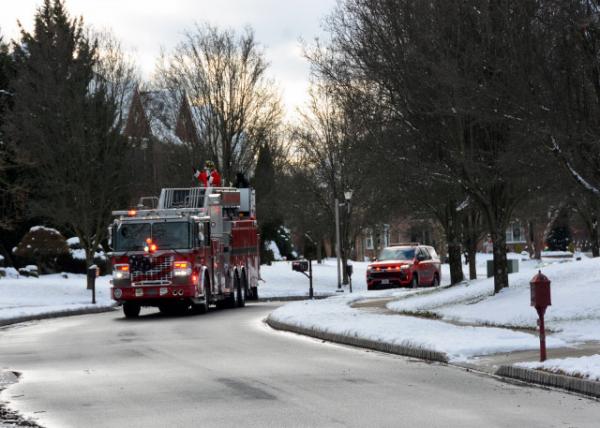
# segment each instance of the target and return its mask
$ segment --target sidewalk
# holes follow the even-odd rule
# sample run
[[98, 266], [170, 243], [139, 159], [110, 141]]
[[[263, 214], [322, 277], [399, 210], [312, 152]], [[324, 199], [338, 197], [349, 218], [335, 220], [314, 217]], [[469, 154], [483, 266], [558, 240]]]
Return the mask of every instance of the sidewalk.
[[[319, 302], [299, 302], [279, 308], [270, 315], [267, 322], [272, 328], [298, 333], [333, 342], [449, 364], [503, 378], [508, 378], [568, 390], [600, 399], [600, 381], [585, 379], [579, 376], [569, 376], [562, 372], [556, 373], [519, 366], [524, 363], [534, 363], [539, 361], [539, 340], [536, 332], [531, 329], [516, 329], [479, 325], [471, 323], [444, 321], [433, 318], [409, 316], [392, 311], [386, 305], [397, 298], [377, 296], [365, 299], [363, 294], [362, 298], [357, 295], [354, 302], [350, 296], [330, 298]], [[549, 359], [586, 357], [600, 354], [600, 341], [586, 341], [576, 344], [570, 344], [549, 334], [547, 338]]]

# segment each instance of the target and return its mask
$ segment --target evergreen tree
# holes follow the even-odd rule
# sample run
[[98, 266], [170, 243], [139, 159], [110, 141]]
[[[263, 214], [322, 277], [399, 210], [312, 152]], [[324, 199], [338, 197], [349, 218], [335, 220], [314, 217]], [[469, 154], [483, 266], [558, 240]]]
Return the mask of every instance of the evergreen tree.
[[31, 186], [30, 215], [43, 215], [51, 222], [77, 235], [86, 253], [86, 262], [91, 265], [94, 253], [105, 236], [111, 213], [123, 200], [125, 145], [120, 134], [118, 94], [113, 90], [120, 85], [108, 79], [98, 52], [97, 40], [87, 36], [82, 18], [71, 20], [61, 0], [46, 0], [36, 12], [34, 30], [30, 33], [21, 28], [21, 42], [15, 45], [17, 76], [11, 87], [15, 100], [6, 128], [7, 134], [19, 155], [31, 168], [32, 173], [27, 178], [27, 184]]
[[257, 215], [262, 244], [261, 249], [261, 261], [264, 263], [270, 263], [273, 258], [273, 254], [264, 246], [267, 241], [276, 241], [278, 237], [278, 231], [282, 223], [277, 204], [276, 189], [274, 185], [275, 177], [275, 171], [271, 151], [268, 144], [263, 144], [259, 151], [253, 183], [256, 192], [257, 208]]
[[0, 255], [4, 256], [11, 265], [11, 254], [6, 250], [15, 246], [18, 241], [18, 234], [15, 230], [22, 219], [23, 206], [26, 193], [17, 181], [21, 171], [20, 166], [16, 159], [14, 151], [7, 143], [3, 129], [7, 115], [13, 104], [14, 96], [10, 89], [10, 84], [16, 74], [14, 59], [7, 44], [0, 35]]

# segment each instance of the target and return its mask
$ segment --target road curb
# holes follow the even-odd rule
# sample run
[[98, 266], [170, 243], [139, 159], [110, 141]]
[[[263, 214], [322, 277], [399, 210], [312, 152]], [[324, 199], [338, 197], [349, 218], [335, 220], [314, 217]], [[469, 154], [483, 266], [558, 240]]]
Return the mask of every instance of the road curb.
[[512, 378], [531, 383], [563, 389], [570, 391], [597, 398], [600, 398], [600, 382], [593, 381], [576, 377], [556, 374], [540, 370], [531, 369], [506, 365], [501, 365], [495, 374], [502, 377]]
[[448, 357], [445, 353], [422, 348], [393, 344], [328, 332], [312, 328], [306, 328], [284, 323], [273, 319], [269, 316], [265, 321], [269, 326], [277, 330], [287, 331], [337, 343], [375, 350], [383, 352], [439, 362], [448, 363]]
[[[260, 298], [255, 301], [262, 302], [286, 302], [311, 300], [311, 298], [307, 295], [305, 296], [292, 296], [272, 297]], [[312, 300], [320, 300], [330, 297], [334, 296], [334, 293], [329, 295], [315, 295]], [[253, 301], [247, 301], [251, 303]]]
[[96, 307], [60, 311], [26, 316], [3, 319], [0, 320], [0, 327], [6, 326], [19, 323], [38, 320], [80, 315], [108, 312], [115, 310], [118, 306], [111, 306], [107, 307]]

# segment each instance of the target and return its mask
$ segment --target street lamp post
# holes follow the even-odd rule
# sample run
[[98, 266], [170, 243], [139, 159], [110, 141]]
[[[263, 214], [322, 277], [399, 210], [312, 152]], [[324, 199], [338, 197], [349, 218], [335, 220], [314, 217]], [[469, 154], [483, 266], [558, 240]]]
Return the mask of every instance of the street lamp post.
[[342, 286], [341, 275], [341, 255], [340, 232], [339, 206], [347, 206], [349, 212], [349, 207], [350, 201], [352, 197], [352, 190], [344, 191], [345, 203], [340, 203], [336, 197], [335, 200], [335, 211], [336, 233], [336, 244], [337, 266], [337, 278], [338, 282], [337, 287], [337, 292], [343, 292]]
[[335, 198], [335, 212], [336, 234], [336, 246], [337, 268], [337, 292], [343, 292], [341, 285], [341, 273], [340, 266], [341, 268], [340, 257], [340, 237], [339, 214], [339, 207], [340, 205], [337, 198]]

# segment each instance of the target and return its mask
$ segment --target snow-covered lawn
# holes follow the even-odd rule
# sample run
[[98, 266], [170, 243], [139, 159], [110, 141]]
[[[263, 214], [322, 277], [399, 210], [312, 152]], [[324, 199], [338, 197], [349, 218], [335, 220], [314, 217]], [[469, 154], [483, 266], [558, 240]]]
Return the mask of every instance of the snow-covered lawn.
[[108, 307], [114, 303], [110, 298], [109, 282], [110, 276], [99, 277], [96, 282], [96, 305], [92, 305], [91, 291], [86, 289], [86, 276], [82, 274], [68, 274], [66, 279], [57, 273], [50, 275], [44, 275], [39, 278], [30, 277], [6, 278], [0, 279], [0, 320], [44, 314], [57, 312], [95, 307]]
[[[271, 315], [275, 320], [307, 328], [317, 328], [324, 331], [399, 344], [418, 346], [447, 353], [452, 361], [460, 361], [473, 357], [503, 352], [539, 349], [539, 339], [535, 331], [527, 332], [489, 326], [514, 326], [534, 329], [537, 321], [536, 311], [530, 307], [529, 282], [540, 267], [552, 282], [552, 305], [547, 312], [547, 328], [555, 332], [547, 337], [548, 348], [571, 346], [585, 340], [600, 340], [600, 259], [586, 259], [564, 263], [542, 263], [530, 260], [520, 261], [519, 272], [509, 276], [510, 287], [493, 296], [493, 278], [485, 278], [487, 260], [492, 256], [480, 254], [477, 260], [479, 279], [449, 288], [425, 289], [415, 292], [411, 290], [399, 290], [379, 292], [362, 291], [353, 295], [338, 296], [321, 301], [292, 303], [278, 309]], [[396, 312], [418, 314], [420, 318], [375, 313], [350, 307], [356, 301], [388, 295], [398, 298], [386, 306]], [[439, 318], [449, 322], [423, 318], [423, 316]], [[515, 254], [510, 258], [521, 258]]]
[[554, 359], [547, 360], [543, 363], [539, 362], [528, 362], [515, 364], [518, 366], [533, 369], [540, 369], [554, 373], [570, 375], [596, 381], [600, 381], [600, 355], [593, 355], [591, 356], [587, 356], [574, 358]]
[[[435, 320], [411, 317], [371, 313], [349, 307], [353, 303], [370, 297], [403, 296], [420, 292], [411, 290], [389, 291], [363, 292], [352, 295], [332, 297], [324, 300], [293, 302], [277, 309], [270, 316], [273, 320], [302, 327], [377, 341], [423, 348], [446, 353], [451, 361], [463, 361], [475, 356], [511, 351], [535, 349], [540, 344], [537, 335], [500, 328], [458, 326]], [[558, 347], [567, 345], [564, 341], [548, 337], [547, 342], [548, 347]]]
[[[465, 323], [532, 328], [537, 326], [537, 313], [530, 305], [530, 280], [537, 271], [528, 267], [520, 272], [509, 275], [509, 287], [504, 289], [499, 293], [493, 296], [493, 278], [479, 279], [466, 284], [462, 284], [431, 294], [389, 303], [387, 307], [392, 310], [403, 313], [425, 313], [432, 314], [444, 320]], [[585, 259], [578, 261], [550, 264], [540, 269], [551, 281], [552, 306], [547, 309], [545, 317], [547, 328], [556, 332], [556, 336], [568, 341], [583, 340], [600, 340], [600, 259]]]

